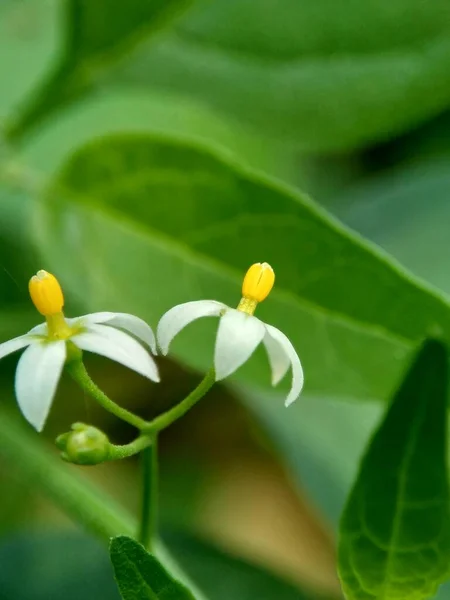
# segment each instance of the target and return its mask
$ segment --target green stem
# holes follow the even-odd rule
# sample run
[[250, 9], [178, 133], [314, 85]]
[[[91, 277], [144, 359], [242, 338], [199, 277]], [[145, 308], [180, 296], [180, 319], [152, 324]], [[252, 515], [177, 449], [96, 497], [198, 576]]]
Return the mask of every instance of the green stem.
[[215, 383], [215, 372], [213, 368], [211, 368], [200, 383], [185, 399], [168, 411], [160, 415], [150, 422], [147, 422], [141, 429], [142, 433], [149, 434], [158, 432], [166, 428], [181, 417], [201, 399]]
[[139, 540], [145, 548], [152, 551], [157, 537], [158, 505], [158, 477], [159, 473], [158, 464], [158, 440], [156, 434], [152, 436], [152, 444], [143, 451], [142, 456], [143, 487], [142, 494], [141, 520], [139, 536]]
[[123, 408], [119, 406], [108, 397], [92, 380], [87, 372], [86, 368], [81, 360], [75, 360], [66, 364], [66, 370], [80, 387], [101, 405], [105, 409], [120, 419], [126, 422], [142, 431], [147, 425], [146, 421]]
[[147, 448], [152, 444], [152, 440], [151, 436], [147, 435], [141, 435], [132, 442], [128, 444], [122, 445], [116, 445], [110, 444], [110, 450], [109, 455], [107, 459], [109, 461], [118, 460], [130, 457], [143, 451]]

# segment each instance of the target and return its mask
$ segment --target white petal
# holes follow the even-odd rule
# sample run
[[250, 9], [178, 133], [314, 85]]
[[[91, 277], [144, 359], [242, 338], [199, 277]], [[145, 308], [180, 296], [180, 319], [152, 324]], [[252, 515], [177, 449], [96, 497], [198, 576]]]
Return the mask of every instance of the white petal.
[[120, 363], [154, 381], [159, 381], [158, 371], [155, 363], [150, 355], [139, 342], [127, 334], [108, 326], [99, 324], [92, 324], [87, 330], [73, 336], [70, 340], [76, 344], [79, 348], [102, 355]]
[[234, 309], [228, 309], [220, 321], [216, 342], [214, 363], [216, 375], [216, 380], [220, 380], [226, 377], [235, 371], [249, 358], [263, 338], [265, 333], [265, 326], [260, 320], [253, 316]]
[[133, 315], [124, 313], [116, 313], [112, 319], [105, 322], [105, 324], [115, 327], [118, 327], [127, 331], [149, 346], [154, 354], [156, 354], [156, 343], [155, 336], [150, 326], [143, 320]]
[[47, 323], [42, 323], [32, 328], [28, 333], [28, 334], [37, 335], [47, 336], [48, 332], [48, 328]]
[[66, 345], [64, 341], [56, 341], [54, 342], [38, 342], [29, 346], [20, 359], [16, 370], [15, 385], [17, 400], [20, 408], [24, 416], [38, 431], [42, 431], [47, 417], [66, 358]]
[[36, 339], [28, 334], [21, 336], [17, 337], [0, 344], [0, 359], [30, 344]]
[[66, 319], [66, 320], [71, 326], [77, 323], [85, 325], [87, 327], [90, 325], [103, 323], [112, 319], [117, 314], [112, 312], [97, 312], [84, 315], [76, 318]]
[[160, 320], [157, 329], [157, 335], [158, 343], [164, 355], [168, 353], [170, 344], [174, 337], [185, 327], [190, 323], [198, 318], [210, 316], [219, 316], [221, 312], [229, 308], [222, 303], [211, 300], [202, 300], [189, 302], [175, 306], [164, 314]]
[[150, 326], [143, 320], [133, 315], [125, 313], [101, 312], [84, 315], [76, 319], [72, 319], [69, 321], [77, 322], [88, 327], [93, 324], [105, 324], [123, 329], [139, 339], [149, 346], [154, 354], [156, 353], [156, 343], [155, 336]]
[[291, 365], [291, 360], [284, 347], [276, 338], [272, 337], [271, 332], [267, 329], [263, 340], [263, 343], [266, 349], [271, 369], [271, 378], [273, 386], [277, 385], [285, 375]]
[[291, 389], [285, 401], [285, 405], [288, 406], [297, 399], [302, 389], [304, 381], [303, 371], [300, 360], [292, 344], [286, 335], [279, 330], [272, 326], [266, 325], [267, 334], [279, 345], [279, 348], [283, 350], [289, 359], [292, 369], [292, 382]]

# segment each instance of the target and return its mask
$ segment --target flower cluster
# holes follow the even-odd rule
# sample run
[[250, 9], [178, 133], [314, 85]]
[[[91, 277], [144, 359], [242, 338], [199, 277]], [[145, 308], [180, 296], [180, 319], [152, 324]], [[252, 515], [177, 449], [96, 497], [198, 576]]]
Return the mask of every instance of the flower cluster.
[[[73, 360], [81, 360], [82, 350], [97, 353], [120, 363], [155, 382], [159, 381], [158, 370], [153, 357], [157, 352], [156, 338], [152, 330], [141, 318], [125, 313], [99, 312], [75, 318], [66, 318], [63, 312], [64, 298], [59, 282], [52, 274], [42, 270], [30, 279], [29, 292], [36, 309], [45, 317], [45, 322], [33, 328], [26, 334], [0, 344], [0, 358], [26, 347], [18, 363], [15, 379], [15, 387], [18, 404], [25, 418], [39, 431], [43, 429], [64, 365]], [[266, 263], [256, 263], [247, 271], [242, 288], [242, 299], [236, 309], [214, 300], [193, 301], [176, 306], [163, 315], [157, 327], [157, 340], [163, 355], [167, 354], [172, 340], [184, 327], [200, 317], [215, 316], [220, 318], [215, 347], [214, 366], [216, 380], [221, 380], [233, 373], [249, 358], [260, 343], [265, 346], [272, 372], [272, 384], [276, 385], [291, 367], [292, 371], [292, 385], [286, 399], [286, 405], [291, 404], [300, 394], [303, 384], [303, 373], [299, 357], [287, 336], [274, 327], [264, 323], [253, 315], [257, 304], [265, 299], [272, 289], [275, 277], [272, 268]]]

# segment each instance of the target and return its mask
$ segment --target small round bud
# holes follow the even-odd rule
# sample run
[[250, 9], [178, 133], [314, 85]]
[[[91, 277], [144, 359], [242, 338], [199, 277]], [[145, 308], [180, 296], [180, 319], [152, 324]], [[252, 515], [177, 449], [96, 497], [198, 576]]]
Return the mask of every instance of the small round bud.
[[250, 267], [245, 276], [242, 287], [242, 294], [245, 299], [261, 302], [268, 296], [274, 284], [275, 276], [273, 269], [268, 263], [256, 263]]
[[95, 465], [103, 462], [108, 459], [110, 450], [110, 443], [107, 436], [100, 430], [95, 427], [81, 423], [76, 423], [72, 425], [72, 431], [61, 435], [56, 440], [56, 445], [62, 451], [61, 456], [66, 461], [81, 465]]
[[47, 316], [58, 314], [62, 311], [64, 304], [64, 299], [61, 287], [57, 279], [51, 274], [43, 270], [39, 270], [30, 280], [29, 285], [29, 290], [30, 296], [36, 308], [42, 315]]

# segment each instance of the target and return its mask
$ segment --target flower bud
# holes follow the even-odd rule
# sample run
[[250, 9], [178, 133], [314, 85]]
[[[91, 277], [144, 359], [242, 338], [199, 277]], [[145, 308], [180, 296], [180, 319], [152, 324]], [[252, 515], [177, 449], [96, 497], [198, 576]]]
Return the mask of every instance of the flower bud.
[[36, 308], [42, 315], [47, 316], [58, 314], [62, 311], [64, 304], [64, 299], [62, 290], [58, 281], [53, 275], [43, 270], [39, 270], [30, 280], [29, 285], [29, 290], [30, 296]]
[[110, 443], [107, 436], [100, 430], [95, 427], [81, 423], [76, 423], [71, 426], [72, 431], [60, 435], [56, 440], [56, 445], [61, 451], [61, 457], [66, 461], [81, 465], [95, 465], [103, 462], [108, 459], [110, 450]]

